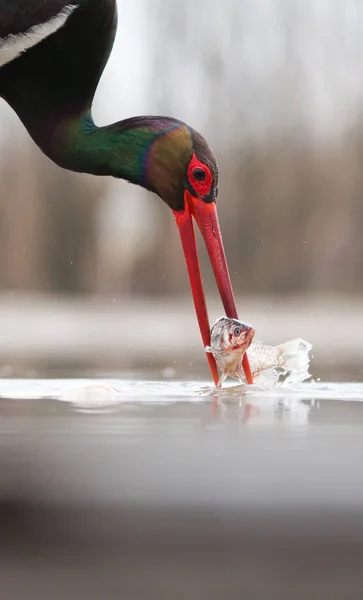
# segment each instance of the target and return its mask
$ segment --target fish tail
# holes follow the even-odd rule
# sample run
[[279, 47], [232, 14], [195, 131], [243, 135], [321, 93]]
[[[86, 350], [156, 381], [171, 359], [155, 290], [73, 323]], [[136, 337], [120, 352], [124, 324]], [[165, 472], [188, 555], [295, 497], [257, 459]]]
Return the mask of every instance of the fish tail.
[[307, 372], [309, 367], [310, 361], [309, 353], [312, 348], [311, 344], [301, 338], [297, 338], [284, 343], [276, 347], [278, 348], [284, 360], [284, 367], [289, 371], [296, 373], [300, 373]]

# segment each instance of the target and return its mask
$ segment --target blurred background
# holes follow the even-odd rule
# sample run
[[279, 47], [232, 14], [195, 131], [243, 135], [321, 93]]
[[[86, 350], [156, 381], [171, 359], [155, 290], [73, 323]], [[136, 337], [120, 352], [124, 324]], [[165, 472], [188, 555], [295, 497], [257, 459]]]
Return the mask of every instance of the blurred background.
[[[339, 349], [344, 349], [346, 367], [354, 363], [360, 377], [363, 346], [361, 296], [363, 289], [363, 75], [363, 5], [357, 0], [197, 0], [169, 1], [119, 0], [119, 26], [115, 46], [97, 92], [94, 107], [95, 122], [104, 124], [138, 114], [160, 114], [178, 117], [202, 132], [214, 148], [220, 167], [219, 215], [233, 284], [237, 295], [240, 317], [253, 323], [263, 340], [279, 343], [287, 336], [307, 338], [315, 344], [323, 373], [336, 374]], [[193, 372], [196, 361], [204, 365], [180, 244], [172, 215], [159, 199], [125, 182], [70, 173], [58, 168], [38, 150], [11, 109], [0, 100], [0, 323], [2, 330], [0, 357], [4, 375], [18, 365], [33, 367], [39, 361], [50, 366], [89, 365], [103, 368], [142, 365], [153, 368], [150, 353], [159, 364], [178, 369], [178, 356], [182, 356], [181, 371]], [[202, 269], [213, 322], [222, 313], [207, 256], [201, 246]], [[132, 328], [130, 314], [149, 323], [151, 344], [139, 344], [139, 330]], [[161, 336], [153, 335], [156, 320]]]

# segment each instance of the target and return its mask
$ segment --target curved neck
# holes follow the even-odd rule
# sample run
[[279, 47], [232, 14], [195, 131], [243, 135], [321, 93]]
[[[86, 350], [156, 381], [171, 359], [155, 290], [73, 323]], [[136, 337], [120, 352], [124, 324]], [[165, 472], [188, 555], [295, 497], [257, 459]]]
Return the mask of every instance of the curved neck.
[[147, 155], [153, 140], [158, 137], [158, 132], [152, 130], [142, 122], [141, 118], [132, 118], [99, 128], [94, 123], [90, 112], [80, 118], [66, 120], [55, 125], [51, 134], [47, 133], [42, 139], [35, 140], [44, 152], [59, 165], [69, 170], [97, 175], [108, 175], [128, 180], [133, 183], [148, 187], [145, 177]]
[[59, 165], [69, 170], [97, 175], [109, 175], [127, 180], [156, 193], [170, 206], [179, 210], [184, 206], [184, 179], [185, 165], [189, 164], [193, 151], [193, 144], [191, 131], [185, 123], [170, 117], [146, 116], [133, 117], [104, 127], [97, 127], [92, 118], [91, 111], [66, 110], [55, 107], [24, 106], [20, 103], [13, 106], [34, 141], [46, 155]]

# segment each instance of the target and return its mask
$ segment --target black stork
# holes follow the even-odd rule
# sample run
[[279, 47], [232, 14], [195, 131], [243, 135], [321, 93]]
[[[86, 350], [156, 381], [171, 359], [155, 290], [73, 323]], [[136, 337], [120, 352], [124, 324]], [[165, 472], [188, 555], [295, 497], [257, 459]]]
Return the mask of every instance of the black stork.
[[[192, 219], [196, 220], [205, 242], [227, 317], [238, 318], [218, 220], [216, 205], [218, 182], [218, 170], [215, 158], [206, 140], [194, 129], [174, 118], [151, 116], [134, 117], [107, 126], [97, 127], [93, 121], [91, 109], [94, 95], [112, 48], [117, 26], [117, 0], [0, 0], [0, 95], [14, 110], [39, 148], [58, 165], [69, 170], [97, 175], [110, 175], [139, 185], [157, 194], [172, 210], [179, 230], [198, 321], [204, 346], [210, 343], [210, 328], [201, 277]], [[206, 354], [215, 384], [218, 380], [217, 367], [212, 354]], [[248, 383], [253, 382], [246, 354], [243, 365]]]

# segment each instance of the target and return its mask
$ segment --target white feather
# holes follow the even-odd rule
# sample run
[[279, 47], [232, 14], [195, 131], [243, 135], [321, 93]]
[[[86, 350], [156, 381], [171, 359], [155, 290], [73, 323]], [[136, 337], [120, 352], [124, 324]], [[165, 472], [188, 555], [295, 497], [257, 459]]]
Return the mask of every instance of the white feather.
[[37, 44], [55, 32], [63, 26], [73, 11], [78, 6], [70, 4], [63, 8], [57, 15], [45, 22], [32, 27], [27, 31], [21, 34], [15, 35], [12, 34], [3, 39], [0, 39], [0, 67], [8, 63], [16, 58], [21, 54]]

